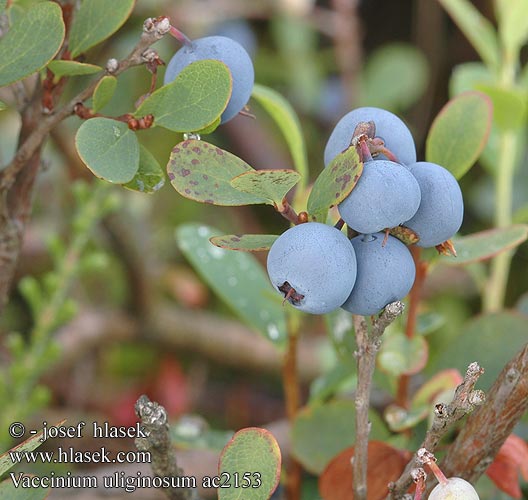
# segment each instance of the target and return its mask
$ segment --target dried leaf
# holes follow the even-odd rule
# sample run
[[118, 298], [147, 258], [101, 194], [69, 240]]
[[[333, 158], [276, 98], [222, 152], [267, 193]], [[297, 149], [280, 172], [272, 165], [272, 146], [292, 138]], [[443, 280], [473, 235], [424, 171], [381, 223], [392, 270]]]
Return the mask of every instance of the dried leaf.
[[506, 440], [500, 449], [493, 462], [485, 472], [499, 489], [514, 498], [522, 499], [522, 494], [519, 483], [519, 473], [521, 473], [524, 479], [528, 481], [528, 444], [521, 438], [512, 433]]
[[[379, 500], [386, 497], [388, 493], [388, 483], [395, 480], [400, 476], [411, 456], [411, 452], [399, 450], [380, 441], [370, 441], [368, 448], [368, 468], [367, 481], [368, 487], [367, 500]], [[327, 466], [319, 478], [319, 492], [323, 500], [354, 500], [352, 487], [353, 479], [351, 460], [354, 454], [354, 447], [350, 447], [338, 454]]]

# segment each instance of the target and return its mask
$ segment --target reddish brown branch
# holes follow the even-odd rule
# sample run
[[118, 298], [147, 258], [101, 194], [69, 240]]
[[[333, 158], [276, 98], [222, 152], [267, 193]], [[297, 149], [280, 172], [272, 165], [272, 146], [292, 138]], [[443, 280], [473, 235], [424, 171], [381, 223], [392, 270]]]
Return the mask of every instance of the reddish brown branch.
[[[483, 370], [477, 363], [470, 363], [463, 381], [457, 388], [452, 402], [448, 405], [441, 403], [435, 406], [433, 422], [425, 437], [420, 449], [425, 448], [431, 453], [435, 451], [442, 438], [453, 424], [457, 422], [476, 407], [484, 402], [485, 396], [482, 391], [474, 389], [475, 385]], [[407, 465], [402, 475], [397, 481], [389, 485], [389, 494], [388, 499], [392, 500], [401, 499], [407, 491], [412, 483], [412, 470], [421, 467], [422, 462], [416, 453]]]
[[[40, 151], [50, 131], [66, 118], [72, 115], [76, 106], [90, 97], [104, 73], [68, 103], [50, 114], [44, 115], [41, 107], [42, 87], [38, 85], [28, 105], [24, 107], [18, 149], [10, 163], [0, 170], [0, 277], [0, 312], [5, 305], [14, 275], [26, 222], [29, 217], [34, 181], [40, 165]], [[112, 59], [108, 62], [106, 74], [118, 75], [130, 67], [146, 63], [144, 53], [151, 45], [163, 37], [171, 26], [167, 19], [157, 22], [149, 18], [144, 24], [144, 29], [139, 42], [129, 55], [120, 62]]]
[[[409, 307], [405, 332], [408, 339], [412, 339], [416, 333], [418, 310], [422, 295], [424, 283], [426, 278], [428, 265], [426, 261], [421, 261], [421, 248], [414, 245], [409, 248], [413, 257], [416, 269], [416, 278], [410, 293], [409, 300]], [[402, 408], [407, 409], [409, 406], [409, 387], [410, 377], [406, 374], [399, 376], [396, 399], [396, 404]]]
[[528, 343], [522, 350], [505, 366], [487, 395], [486, 404], [477, 409], [468, 419], [442, 462], [442, 468], [447, 476], [457, 475], [471, 482], [475, 481], [482, 475], [493, 460], [500, 448], [515, 426], [528, 409]]
[[[297, 356], [298, 337], [296, 332], [290, 332], [288, 339], [288, 347], [284, 359], [284, 363], [282, 373], [285, 398], [286, 410], [288, 421], [292, 424], [296, 416], [300, 406], [300, 389], [297, 365], [298, 365]], [[300, 500], [301, 494], [301, 486], [302, 470], [300, 464], [291, 456], [287, 469], [286, 492], [286, 496], [288, 500]]]

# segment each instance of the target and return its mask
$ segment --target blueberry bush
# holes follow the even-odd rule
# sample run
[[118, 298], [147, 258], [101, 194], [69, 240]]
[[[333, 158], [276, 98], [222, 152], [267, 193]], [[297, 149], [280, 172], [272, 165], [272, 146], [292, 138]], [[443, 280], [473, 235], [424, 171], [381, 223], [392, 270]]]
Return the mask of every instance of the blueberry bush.
[[[200, 498], [313, 500], [527, 498], [528, 378], [526, 241], [528, 237], [528, 121], [528, 0], [411, 2], [414, 9], [395, 11], [396, 2], [285, 2], [227, 3], [114, 0], [0, 0], [0, 388], [1, 498], [54, 498], [58, 488], [38, 478], [60, 475], [50, 464], [15, 464], [9, 452], [72, 446], [71, 440], [43, 440], [11, 429], [41, 429], [44, 420], [64, 429], [80, 420], [104, 421], [123, 430], [140, 420], [149, 432], [135, 440], [136, 450], [151, 452], [150, 469], [130, 468], [132, 479], [148, 475], [174, 479], [158, 485], [170, 499]], [[413, 43], [394, 42], [393, 28], [408, 16], [416, 22]], [[84, 468], [70, 462], [59, 472], [79, 475]], [[30, 473], [37, 478], [31, 489], [15, 479]], [[135, 483], [142, 499], [153, 492]], [[460, 54], [447, 51], [458, 43], [465, 47]], [[115, 444], [133, 450], [132, 439]], [[196, 477], [197, 485], [173, 482]]]

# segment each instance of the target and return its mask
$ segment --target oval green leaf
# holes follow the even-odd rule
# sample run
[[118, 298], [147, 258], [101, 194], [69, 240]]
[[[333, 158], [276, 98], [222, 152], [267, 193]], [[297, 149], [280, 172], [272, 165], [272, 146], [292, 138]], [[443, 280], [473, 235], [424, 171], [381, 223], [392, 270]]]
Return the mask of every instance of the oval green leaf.
[[274, 242], [278, 237], [277, 235], [245, 234], [240, 235], [234, 234], [229, 235], [219, 236], [210, 238], [210, 242], [217, 247], [231, 250], [252, 252], [269, 250]]
[[99, 81], [94, 91], [93, 98], [93, 105], [92, 107], [94, 112], [98, 112], [108, 104], [113, 96], [117, 85], [117, 78], [110, 75], [106, 75]]
[[165, 175], [163, 170], [156, 159], [149, 150], [142, 145], [140, 145], [139, 167], [137, 172], [132, 180], [124, 185], [125, 188], [139, 192], [151, 194], [159, 190], [165, 183]]
[[462, 327], [460, 335], [450, 340], [448, 344], [444, 346], [441, 353], [436, 360], [430, 367], [431, 372], [433, 373], [445, 368], [457, 368], [462, 374], [466, 371], [469, 364], [476, 361], [485, 369], [484, 373], [479, 379], [477, 389], [488, 390], [504, 366], [526, 343], [526, 328], [528, 316], [512, 311], [504, 311], [497, 313], [485, 314], [475, 317]]
[[351, 146], [344, 151], [336, 156], [332, 161], [320, 174], [313, 185], [307, 204], [307, 209], [309, 214], [312, 219], [322, 222], [326, 220], [326, 216], [329, 208], [340, 203], [348, 196], [357, 183], [363, 171], [363, 165], [354, 146]]
[[77, 132], [75, 140], [76, 148], [82, 160], [91, 171], [98, 177], [112, 183], [123, 184], [132, 180], [138, 171], [140, 154], [138, 141], [135, 133], [131, 131], [125, 123], [106, 118], [92, 118], [84, 122]]
[[219, 465], [219, 474], [223, 477], [229, 477], [229, 487], [218, 488], [218, 500], [268, 500], [279, 484], [281, 468], [281, 454], [277, 441], [269, 431], [259, 428], [248, 428], [238, 431], [224, 448], [220, 456]]
[[252, 171], [251, 167], [242, 160], [234, 155], [204, 141], [191, 139], [177, 144], [172, 150], [167, 168], [168, 176], [173, 186], [182, 196], [199, 202], [225, 206], [238, 206], [252, 204], [265, 204], [266, 200], [250, 194], [245, 193], [233, 188], [230, 183], [233, 178], [245, 172]]
[[360, 92], [360, 100], [363, 106], [374, 106], [393, 111], [404, 110], [420, 99], [427, 87], [429, 70], [426, 58], [422, 51], [410, 44], [402, 43], [390, 43], [374, 51], [366, 61], [365, 68], [362, 74]]
[[236, 189], [243, 192], [254, 195], [259, 198], [267, 200], [270, 205], [280, 208], [287, 193], [296, 185], [300, 178], [300, 174], [295, 171], [286, 169], [272, 169], [270, 170], [260, 170], [258, 171], [252, 170], [239, 175], [231, 180], [231, 186]]
[[6, 109], [7, 109], [7, 105], [2, 101], [0, 101], [0, 111], [2, 111]]
[[176, 239], [180, 249], [196, 271], [208, 285], [242, 320], [280, 348], [284, 347], [287, 336], [286, 330], [285, 313], [280, 301], [275, 299], [276, 294], [263, 268], [253, 255], [243, 252], [234, 252], [216, 247], [209, 242], [210, 238], [221, 233], [215, 229], [204, 225], [188, 224], [179, 227], [176, 233]]
[[0, 87], [7, 85], [23, 78], [39, 70], [48, 64], [58, 52], [64, 40], [65, 29], [60, 6], [54, 2], [45, 1], [35, 5], [19, 18], [0, 41]]
[[259, 84], [255, 84], [253, 89], [252, 96], [269, 114], [278, 126], [289, 148], [295, 168], [305, 183], [308, 178], [308, 167], [306, 147], [299, 119], [291, 105], [283, 96], [274, 90]]
[[72, 58], [76, 57], [109, 37], [114, 33], [123, 25], [130, 15], [134, 6], [135, 0], [113, 0], [109, 2], [106, 0], [83, 0], [79, 9], [76, 13], [72, 24], [69, 39], [69, 46]]
[[425, 339], [421, 336], [416, 336], [410, 339], [403, 333], [395, 331], [393, 332], [387, 332], [378, 355], [378, 365], [381, 370], [392, 376], [411, 375], [420, 372], [427, 362], [428, 356], [428, 345]]
[[8, 0], [0, 0], [0, 14], [4, 14], [3, 13], [6, 7], [7, 1]]
[[[13, 476], [0, 483], [0, 500], [45, 500], [49, 495], [52, 489], [41, 487], [33, 487], [30, 482], [28, 487], [24, 481], [31, 481], [32, 478], [38, 479], [37, 477], [31, 474], [27, 474], [22, 472], [12, 473]], [[20, 482], [17, 488], [16, 481], [20, 481]]]
[[528, 111], [528, 97], [525, 90], [509, 89], [502, 88], [496, 85], [486, 84], [476, 84], [475, 88], [490, 97], [493, 105], [493, 122], [502, 130], [516, 129], [523, 126], [526, 120], [526, 116]]
[[457, 253], [457, 257], [447, 256], [440, 256], [442, 262], [454, 265], [462, 265], [489, 259], [504, 251], [511, 250], [527, 240], [528, 236], [528, 225], [519, 224], [504, 228], [496, 228], [453, 239], [453, 242]]
[[464, 175], [476, 161], [485, 147], [490, 131], [492, 119], [492, 105], [490, 99], [483, 93], [470, 91], [462, 94], [449, 101], [442, 109], [433, 122], [426, 141], [426, 160], [440, 165], [447, 169], [458, 179]]
[[439, 0], [440, 3], [452, 18], [462, 32], [470, 42], [481, 58], [490, 69], [498, 69], [500, 61], [500, 50], [497, 35], [493, 26], [489, 20], [485, 18], [469, 0]]
[[48, 67], [54, 74], [57, 79], [63, 76], [68, 76], [87, 75], [96, 73], [101, 71], [104, 69], [101, 67], [96, 65], [83, 63], [77, 61], [63, 60], [54, 60], [49, 63]]
[[216, 60], [200, 60], [189, 65], [178, 75], [174, 81], [160, 88], [147, 98], [135, 112], [135, 116], [139, 117], [151, 114], [155, 116], [154, 125], [163, 127], [176, 132], [193, 132], [202, 130], [215, 123], [226, 107], [232, 92], [232, 80], [230, 71], [225, 64]]
[[[309, 472], [317, 475], [321, 473], [334, 456], [355, 442], [355, 403], [350, 400], [334, 400], [319, 406], [305, 407], [297, 415], [293, 423], [291, 432], [292, 448], [292, 453]], [[380, 418], [372, 411], [369, 416], [372, 426], [370, 439], [383, 439], [387, 437], [388, 433]]]

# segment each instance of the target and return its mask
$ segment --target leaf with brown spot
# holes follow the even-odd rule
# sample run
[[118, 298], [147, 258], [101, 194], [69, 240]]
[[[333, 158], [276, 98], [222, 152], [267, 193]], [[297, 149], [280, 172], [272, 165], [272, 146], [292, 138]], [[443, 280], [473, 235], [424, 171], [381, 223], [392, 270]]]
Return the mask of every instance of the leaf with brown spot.
[[419, 237], [416, 232], [411, 229], [404, 226], [397, 226], [388, 230], [390, 234], [398, 239], [403, 243], [408, 246], [414, 244], [415, 244], [419, 241]]
[[273, 169], [269, 170], [249, 171], [239, 175], [231, 180], [231, 186], [239, 191], [253, 195], [267, 200], [267, 203], [280, 208], [283, 200], [286, 195], [297, 183], [300, 179], [300, 174], [293, 170], [285, 169]]
[[511, 434], [506, 440], [500, 449], [493, 462], [488, 468], [486, 473], [497, 487], [502, 491], [514, 498], [522, 499], [522, 493], [519, 484], [519, 472], [528, 482], [528, 444], [522, 439], [514, 434]]
[[361, 162], [355, 147], [352, 146], [341, 153], [337, 155], [334, 159], [319, 175], [314, 184], [307, 203], [307, 208], [312, 220], [317, 220], [323, 222], [326, 220], [328, 209], [338, 204], [348, 196], [359, 180], [363, 170], [363, 163]]
[[221, 248], [232, 250], [253, 252], [260, 251], [267, 251], [278, 237], [277, 235], [250, 234], [236, 235], [229, 235], [217, 236], [210, 238], [210, 242], [214, 245]]
[[[388, 493], [388, 483], [395, 480], [400, 476], [411, 457], [411, 452], [399, 450], [380, 441], [370, 441], [368, 447], [367, 500], [380, 500], [386, 497]], [[319, 478], [319, 492], [323, 500], [353, 500], [354, 496], [352, 488], [353, 478], [351, 460], [354, 455], [354, 447], [350, 447], [338, 454], [327, 466]]]
[[242, 192], [232, 187], [230, 183], [233, 178], [243, 173], [254, 170], [242, 160], [236, 156], [204, 141], [191, 139], [177, 144], [172, 150], [167, 168], [168, 175], [172, 185], [182, 196], [199, 202], [225, 206], [237, 206], [255, 204], [264, 204], [268, 201], [254, 195]]

